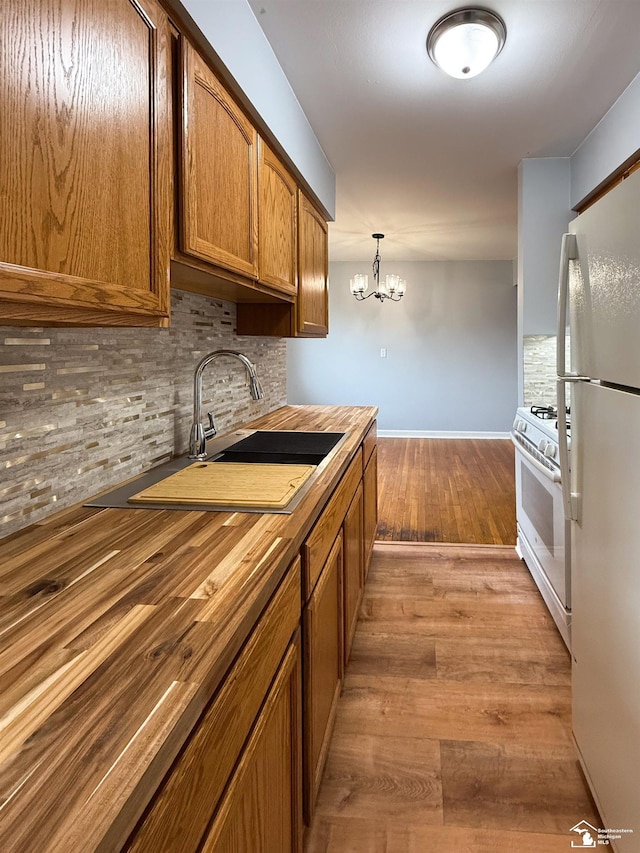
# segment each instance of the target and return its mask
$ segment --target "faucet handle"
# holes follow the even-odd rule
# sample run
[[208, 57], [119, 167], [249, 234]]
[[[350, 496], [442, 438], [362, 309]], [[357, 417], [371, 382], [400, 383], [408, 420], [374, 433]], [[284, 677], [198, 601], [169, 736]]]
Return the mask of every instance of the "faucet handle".
[[207, 412], [207, 416], [209, 424], [210, 425], [204, 428], [204, 436], [206, 440], [213, 437], [217, 434], [217, 430], [214, 422], [214, 418], [212, 412]]

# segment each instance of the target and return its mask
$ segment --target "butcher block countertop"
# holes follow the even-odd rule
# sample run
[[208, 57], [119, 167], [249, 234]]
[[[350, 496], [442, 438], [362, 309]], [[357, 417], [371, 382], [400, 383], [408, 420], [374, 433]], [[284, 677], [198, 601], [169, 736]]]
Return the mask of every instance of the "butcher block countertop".
[[347, 438], [292, 515], [280, 514], [74, 507], [0, 542], [0, 850], [15, 853], [114, 851], [120, 849], [250, 632], [341, 477], [378, 411], [372, 407], [286, 406], [245, 426], [256, 429], [347, 431]]

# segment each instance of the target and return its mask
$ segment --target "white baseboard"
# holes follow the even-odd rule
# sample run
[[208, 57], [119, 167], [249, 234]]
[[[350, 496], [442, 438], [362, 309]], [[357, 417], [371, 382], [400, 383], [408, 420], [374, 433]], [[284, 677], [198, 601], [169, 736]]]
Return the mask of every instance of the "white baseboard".
[[510, 439], [510, 432], [467, 432], [445, 431], [425, 431], [403, 430], [378, 430], [377, 435], [383, 438], [432, 438], [455, 439]]

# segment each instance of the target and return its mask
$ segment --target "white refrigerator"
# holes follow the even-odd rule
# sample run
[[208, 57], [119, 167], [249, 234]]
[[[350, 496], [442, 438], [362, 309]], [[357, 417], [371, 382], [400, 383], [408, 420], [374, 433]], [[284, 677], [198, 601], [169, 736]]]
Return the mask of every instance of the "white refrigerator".
[[[571, 446], [568, 454], [563, 423], [559, 423], [565, 512], [571, 521], [572, 575], [573, 730], [581, 761], [605, 827], [620, 832], [611, 834], [611, 847], [619, 853], [640, 852], [640, 170], [630, 176], [575, 219], [563, 239], [558, 309], [558, 407], [563, 420], [565, 398], [571, 402]], [[565, 332], [567, 319], [570, 343], [570, 358], [565, 358]]]

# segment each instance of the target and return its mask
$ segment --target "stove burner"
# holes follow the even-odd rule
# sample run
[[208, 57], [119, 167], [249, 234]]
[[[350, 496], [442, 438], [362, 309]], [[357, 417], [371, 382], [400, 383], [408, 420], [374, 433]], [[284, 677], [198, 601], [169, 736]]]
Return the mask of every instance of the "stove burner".
[[532, 414], [539, 418], [544, 419], [552, 419], [557, 418], [557, 409], [552, 406], [531, 406], [530, 410]]

